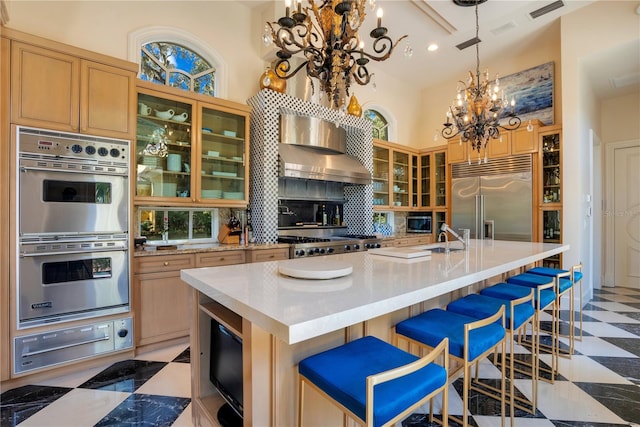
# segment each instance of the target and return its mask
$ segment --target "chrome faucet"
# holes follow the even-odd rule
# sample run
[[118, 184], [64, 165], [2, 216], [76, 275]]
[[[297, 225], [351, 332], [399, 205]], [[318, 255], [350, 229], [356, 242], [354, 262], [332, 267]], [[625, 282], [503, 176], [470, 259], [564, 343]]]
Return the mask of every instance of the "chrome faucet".
[[438, 236], [437, 240], [439, 241], [437, 242], [441, 242], [441, 237], [445, 236], [444, 237], [444, 240], [446, 244], [445, 247], [445, 253], [450, 253], [449, 245], [448, 236], [446, 231], [441, 231]]
[[451, 233], [455, 238], [461, 242], [463, 246], [463, 250], [466, 250], [468, 245], [469, 232], [466, 228], [464, 232], [465, 238], [462, 237], [452, 229], [445, 223], [443, 223], [441, 227], [441, 232], [439, 236], [438, 235], [438, 240], [440, 240], [440, 235], [445, 234], [445, 238], [447, 238], [447, 253], [448, 251], [448, 243], [447, 232]]

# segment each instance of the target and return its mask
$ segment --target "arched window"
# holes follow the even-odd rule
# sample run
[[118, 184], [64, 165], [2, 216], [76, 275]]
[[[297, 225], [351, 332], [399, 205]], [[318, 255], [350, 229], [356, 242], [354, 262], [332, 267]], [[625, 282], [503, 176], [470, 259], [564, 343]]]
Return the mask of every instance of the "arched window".
[[380, 140], [389, 141], [389, 124], [385, 117], [378, 111], [373, 109], [369, 109], [364, 112], [364, 117], [371, 121], [373, 126], [373, 138], [380, 139]]
[[128, 44], [128, 60], [140, 64], [139, 78], [161, 84], [222, 98], [226, 97], [226, 64], [218, 53], [205, 41], [183, 30], [170, 27], [159, 26], [143, 28], [130, 34]]
[[216, 96], [215, 77], [216, 69], [197, 53], [181, 45], [169, 42], [151, 42], [141, 46], [140, 69], [140, 79], [146, 80], [202, 94]]

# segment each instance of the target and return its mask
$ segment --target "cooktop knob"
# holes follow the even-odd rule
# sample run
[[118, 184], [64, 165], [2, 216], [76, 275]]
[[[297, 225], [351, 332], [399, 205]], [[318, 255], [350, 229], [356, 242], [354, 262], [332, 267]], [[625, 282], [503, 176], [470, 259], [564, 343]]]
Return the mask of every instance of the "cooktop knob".
[[354, 250], [358, 250], [360, 249], [360, 245], [358, 244], [354, 244]]
[[319, 253], [324, 254], [325, 253], [325, 249], [324, 248], [320, 248], [322, 249], [319, 249]]
[[345, 245], [344, 247], [345, 251], [349, 251], [351, 250], [351, 246], [349, 245]]
[[98, 150], [98, 155], [102, 156], [103, 157], [108, 155], [109, 154], [109, 150], [108, 149], [104, 147], [100, 147]]
[[128, 334], [128, 330], [126, 329], [120, 329], [117, 333], [120, 338], [123, 338], [127, 336]]
[[307, 255], [313, 255], [314, 253], [314, 249], [310, 249], [307, 251]]
[[334, 252], [334, 248], [328, 248], [327, 251], [328, 254], [330, 254]]
[[81, 153], [83, 149], [81, 145], [77, 144], [73, 144], [71, 147], [71, 151], [74, 153]]
[[90, 145], [89, 145], [87, 147], [86, 145], [85, 151], [87, 154], [92, 155], [96, 153], [96, 148], [94, 146]]

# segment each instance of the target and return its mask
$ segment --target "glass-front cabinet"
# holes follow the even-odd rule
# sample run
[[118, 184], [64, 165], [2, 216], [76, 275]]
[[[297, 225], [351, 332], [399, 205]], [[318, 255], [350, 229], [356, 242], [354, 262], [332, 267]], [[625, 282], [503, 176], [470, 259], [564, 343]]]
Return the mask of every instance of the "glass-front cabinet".
[[[192, 138], [191, 123], [193, 111], [193, 103], [167, 98], [160, 98], [149, 94], [139, 93], [138, 98], [137, 130], [136, 145], [136, 195], [143, 197], [188, 197], [191, 192], [191, 151], [193, 143]], [[179, 122], [173, 118], [177, 115], [185, 119]]]
[[432, 168], [431, 164], [432, 154], [424, 154], [420, 156], [420, 207], [430, 207], [432, 198]]
[[247, 155], [246, 150], [245, 126], [246, 118], [240, 115], [215, 109], [211, 106], [202, 106], [200, 157], [200, 172], [201, 182], [199, 198], [206, 199], [242, 200], [246, 199], [245, 185], [247, 181], [245, 164]]
[[247, 163], [249, 118], [249, 108], [244, 106], [234, 109], [230, 101], [218, 100], [222, 105], [204, 101], [212, 97], [193, 94], [194, 98], [174, 95], [171, 88], [148, 88], [149, 83], [140, 83], [138, 90], [138, 112], [137, 117], [135, 199], [137, 203], [190, 204], [209, 204], [237, 206], [246, 205], [248, 197], [248, 167]]
[[419, 205], [419, 156], [416, 154], [410, 154], [411, 170], [411, 184], [410, 188], [411, 196], [411, 207], [417, 208]]
[[434, 180], [435, 202], [434, 207], [447, 207], [446, 196], [447, 190], [446, 155], [445, 151], [433, 152], [434, 160], [434, 169], [435, 175]]
[[373, 206], [389, 206], [389, 189], [390, 149], [374, 144], [373, 149]]
[[562, 160], [561, 155], [561, 133], [559, 129], [540, 131], [540, 148], [542, 168], [542, 195], [541, 202], [544, 204], [557, 204], [561, 203], [561, 164]]
[[409, 207], [410, 187], [409, 189], [410, 178], [409, 157], [409, 153], [396, 151], [394, 149], [393, 154], [393, 206], [398, 207]]
[[[544, 209], [541, 212], [541, 217], [540, 221], [542, 230], [542, 235], [540, 240], [545, 243], [561, 243], [562, 211], [559, 209], [554, 209], [550, 210]], [[543, 266], [553, 268], [562, 268], [561, 258], [561, 254], [558, 254], [543, 260]]]

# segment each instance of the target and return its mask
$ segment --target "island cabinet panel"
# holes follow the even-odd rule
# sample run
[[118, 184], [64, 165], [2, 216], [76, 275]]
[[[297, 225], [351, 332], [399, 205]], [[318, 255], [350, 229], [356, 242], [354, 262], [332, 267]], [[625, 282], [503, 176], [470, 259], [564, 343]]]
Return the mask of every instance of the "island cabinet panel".
[[52, 48], [39, 46], [14, 40], [12, 46], [11, 71], [12, 123], [71, 132], [78, 132], [118, 138], [131, 139], [135, 132], [135, 72], [129, 69], [122, 69], [108, 64], [108, 58], [102, 63], [86, 60], [72, 54], [65, 53], [63, 49], [51, 42]]
[[134, 267], [134, 277], [133, 286], [136, 304], [135, 341], [137, 346], [142, 346], [181, 337], [188, 336], [190, 325], [190, 293], [188, 285], [180, 279], [180, 270], [195, 267], [195, 261], [193, 255], [167, 255], [135, 258]]

